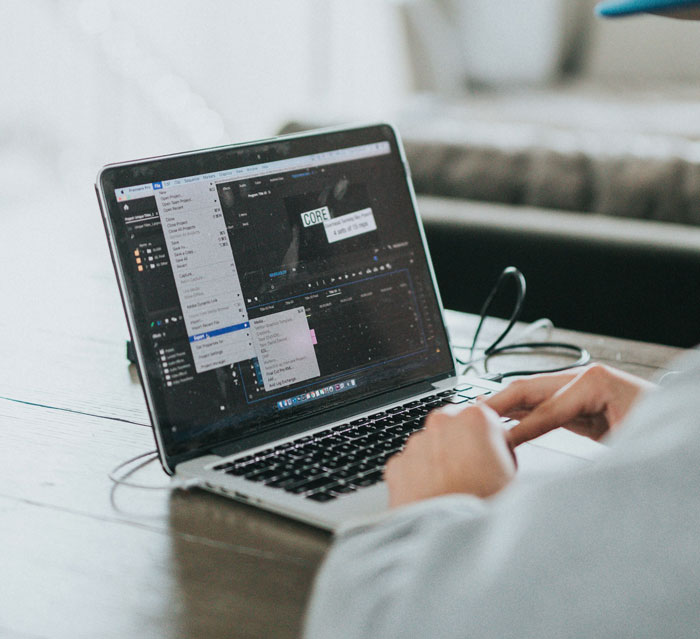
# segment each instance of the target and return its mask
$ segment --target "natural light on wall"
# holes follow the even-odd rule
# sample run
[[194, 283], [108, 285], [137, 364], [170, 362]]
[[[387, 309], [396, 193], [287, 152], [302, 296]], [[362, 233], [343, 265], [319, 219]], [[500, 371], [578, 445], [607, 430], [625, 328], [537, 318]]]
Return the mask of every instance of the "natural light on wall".
[[107, 162], [270, 136], [288, 119], [326, 116], [343, 120], [386, 117], [408, 92], [410, 83], [400, 23], [395, 3], [373, 0], [214, 0], [198, 3], [182, 0], [61, 0], [9, 1], [0, 5], [3, 90], [0, 94], [0, 157], [11, 159], [20, 187], [27, 168], [54, 177], [61, 182], [91, 184], [98, 167]]

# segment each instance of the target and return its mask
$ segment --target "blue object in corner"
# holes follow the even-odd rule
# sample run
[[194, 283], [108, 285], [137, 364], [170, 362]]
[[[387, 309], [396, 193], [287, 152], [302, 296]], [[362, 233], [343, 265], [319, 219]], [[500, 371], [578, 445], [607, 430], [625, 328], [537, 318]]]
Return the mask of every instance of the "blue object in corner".
[[684, 8], [691, 6], [700, 6], [700, 0], [607, 0], [596, 4], [595, 11], [597, 15], [603, 17], [619, 17], [644, 12], [662, 11], [666, 10]]

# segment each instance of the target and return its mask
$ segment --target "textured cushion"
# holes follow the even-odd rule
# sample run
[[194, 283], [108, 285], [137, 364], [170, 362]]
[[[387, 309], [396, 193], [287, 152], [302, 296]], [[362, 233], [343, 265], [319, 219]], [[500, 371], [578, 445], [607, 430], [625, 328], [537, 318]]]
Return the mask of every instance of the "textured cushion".
[[450, 145], [438, 142], [413, 141], [408, 139], [404, 142], [417, 193], [553, 209], [597, 213], [607, 215], [699, 225], [700, 165], [672, 156], [664, 159], [627, 156], [616, 157], [588, 155], [579, 151], [564, 153], [536, 146], [525, 151], [479, 146]]
[[[438, 99], [418, 101], [396, 118], [406, 149], [417, 193], [517, 205], [529, 206], [694, 225], [700, 225], [700, 91], [679, 90], [662, 93], [594, 85], [577, 84], [568, 87], [520, 93], [478, 93], [457, 100]], [[314, 127], [291, 122], [286, 131]]]

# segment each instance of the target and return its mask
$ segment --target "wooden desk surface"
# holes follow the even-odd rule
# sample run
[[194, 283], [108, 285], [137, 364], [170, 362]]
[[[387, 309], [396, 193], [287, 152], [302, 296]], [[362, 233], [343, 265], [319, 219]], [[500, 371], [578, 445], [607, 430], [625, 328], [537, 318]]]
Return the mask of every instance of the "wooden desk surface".
[[[124, 339], [127, 332], [97, 208], [89, 188], [69, 200], [63, 191], [48, 189], [28, 202], [5, 202], [0, 217], [0, 362], [0, 537], [2, 581], [0, 588], [0, 637], [52, 637], [297, 637], [314, 575], [331, 541], [328, 533], [199, 491], [173, 493], [113, 487], [106, 474], [119, 462], [155, 447], [136, 371], [125, 360]], [[679, 353], [678, 349], [556, 330], [555, 337], [585, 345], [596, 358], [651, 379]], [[466, 343], [474, 328], [474, 317], [448, 314], [454, 340]], [[155, 463], [138, 475], [138, 481], [166, 484], [166, 477]], [[498, 366], [523, 365], [522, 355], [515, 362], [503, 357]]]

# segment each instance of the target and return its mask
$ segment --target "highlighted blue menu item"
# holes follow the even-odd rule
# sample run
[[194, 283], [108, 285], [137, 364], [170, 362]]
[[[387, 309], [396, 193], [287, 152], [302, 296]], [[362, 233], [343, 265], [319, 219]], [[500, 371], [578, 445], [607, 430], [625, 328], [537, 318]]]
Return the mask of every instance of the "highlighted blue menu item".
[[236, 325], [223, 328], [208, 332], [190, 336], [189, 337], [189, 342], [195, 342], [214, 337], [220, 335], [250, 328], [250, 322], [245, 322]]

